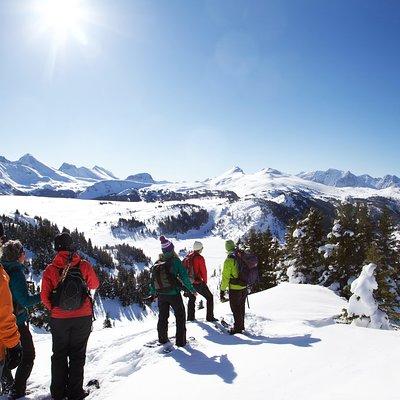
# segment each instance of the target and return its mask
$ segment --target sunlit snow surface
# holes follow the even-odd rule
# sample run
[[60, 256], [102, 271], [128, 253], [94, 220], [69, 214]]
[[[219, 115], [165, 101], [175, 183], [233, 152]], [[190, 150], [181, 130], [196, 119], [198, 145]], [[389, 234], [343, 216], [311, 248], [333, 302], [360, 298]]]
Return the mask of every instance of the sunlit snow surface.
[[[187, 324], [188, 335], [196, 339], [184, 348], [175, 348], [170, 354], [163, 354], [160, 348], [147, 348], [142, 345], [156, 338], [156, 316], [150, 312], [142, 321], [117, 320], [115, 329], [103, 329], [101, 317], [97, 320], [88, 347], [85, 381], [95, 378], [100, 381], [101, 389], [92, 393], [88, 399], [130, 399], [150, 396], [155, 398], [174, 399], [189, 395], [193, 399], [216, 398], [251, 399], [304, 400], [339, 399], [344, 400], [384, 398], [398, 400], [397, 377], [397, 367], [400, 354], [398, 333], [393, 331], [381, 331], [345, 325], [334, 324], [332, 317], [340, 312], [346, 303], [327, 289], [317, 286], [282, 284], [276, 288], [250, 296], [250, 307], [247, 311], [246, 323], [247, 335], [229, 336], [219, 331], [211, 324], [204, 321], [204, 310], [197, 312], [198, 322]], [[28, 399], [39, 399], [48, 392], [50, 374], [51, 336], [36, 331], [34, 337], [37, 353], [36, 362], [28, 389], [33, 391]], [[231, 316], [228, 304], [219, 304], [216, 308], [216, 315], [230, 322]], [[171, 317], [170, 336], [174, 335], [174, 323]]]

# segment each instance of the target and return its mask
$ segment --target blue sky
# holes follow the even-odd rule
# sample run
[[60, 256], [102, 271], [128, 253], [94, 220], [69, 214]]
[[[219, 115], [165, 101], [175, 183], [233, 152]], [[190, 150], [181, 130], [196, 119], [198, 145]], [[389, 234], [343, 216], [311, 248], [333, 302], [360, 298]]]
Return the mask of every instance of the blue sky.
[[333, 167], [374, 175], [400, 174], [399, 154], [400, 138], [400, 3], [396, 1], [341, 0], [337, 1], [307, 0], [276, 1], [170, 0], [157, 1], [115, 0], [80, 0], [91, 20], [79, 22], [87, 40], [82, 43], [70, 34], [58, 49], [53, 68], [50, 63], [55, 32], [37, 30], [39, 15], [29, 4], [35, 0], [1, 0], [0, 6], [0, 135], [2, 142], [0, 154], [15, 160], [28, 151], [50, 166], [58, 167], [65, 161], [87, 166], [102, 165], [123, 178], [132, 173], [147, 171], [159, 179], [200, 179], [216, 175], [237, 164], [249, 173], [270, 166], [290, 173]]

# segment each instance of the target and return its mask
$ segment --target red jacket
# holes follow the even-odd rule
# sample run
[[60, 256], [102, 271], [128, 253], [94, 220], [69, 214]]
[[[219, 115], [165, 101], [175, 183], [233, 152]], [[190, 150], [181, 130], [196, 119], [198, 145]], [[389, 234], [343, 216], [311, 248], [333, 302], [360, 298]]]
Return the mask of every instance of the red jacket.
[[194, 282], [195, 284], [199, 284], [203, 282], [207, 284], [207, 271], [204, 257], [199, 253], [195, 251], [193, 257], [192, 261], [193, 265], [193, 270], [195, 278]]
[[[52, 263], [47, 266], [43, 274], [41, 292], [41, 299], [46, 308], [51, 311], [51, 317], [56, 318], [72, 318], [90, 316], [92, 315], [92, 303], [88, 297], [85, 301], [80, 309], [69, 311], [63, 310], [58, 307], [52, 307], [50, 299], [50, 295], [60, 282], [61, 274], [61, 270], [68, 266], [69, 252], [65, 251], [59, 251], [55, 257]], [[99, 286], [99, 280], [93, 268], [89, 262], [81, 259], [81, 257], [76, 253], [73, 255], [71, 267], [76, 267], [79, 265], [83, 277], [89, 290], [96, 290]]]

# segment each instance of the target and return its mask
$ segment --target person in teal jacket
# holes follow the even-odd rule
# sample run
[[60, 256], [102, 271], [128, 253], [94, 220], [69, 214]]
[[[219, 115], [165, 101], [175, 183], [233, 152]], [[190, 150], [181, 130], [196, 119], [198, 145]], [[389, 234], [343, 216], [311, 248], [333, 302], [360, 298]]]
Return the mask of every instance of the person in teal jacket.
[[221, 286], [221, 301], [225, 301], [225, 291], [229, 289], [229, 300], [234, 319], [234, 326], [230, 330], [230, 334], [242, 333], [245, 329], [244, 325], [245, 317], [245, 307], [247, 295], [247, 287], [237, 284], [231, 283], [231, 280], [239, 277], [239, 272], [237, 262], [235, 256], [235, 252], [236, 248], [235, 243], [231, 240], [227, 240], [225, 243], [225, 248], [227, 252], [227, 256], [223, 266]]
[[187, 271], [179, 258], [175, 253], [173, 243], [168, 240], [163, 236], [160, 237], [162, 252], [159, 260], [153, 267], [150, 288], [150, 294], [158, 298], [159, 317], [157, 327], [158, 335], [158, 339], [161, 344], [169, 343], [168, 334], [168, 323], [170, 307], [173, 309], [176, 321], [176, 346], [181, 347], [186, 346], [186, 314], [182, 298], [180, 293], [183, 288], [196, 296], [195, 290], [190, 280]]
[[14, 308], [14, 313], [16, 316], [18, 329], [21, 337], [21, 343], [23, 350], [23, 354], [21, 362], [16, 371], [14, 380], [10, 369], [5, 365], [2, 376], [2, 380], [3, 392], [8, 391], [10, 399], [17, 399], [25, 396], [27, 381], [31, 373], [34, 364], [35, 354], [35, 350], [28, 323], [29, 315], [27, 309], [39, 303], [40, 303], [40, 294], [30, 294], [24, 272], [25, 253], [22, 244], [18, 241], [10, 240], [4, 244], [1, 262], [10, 279], [9, 286], [13, 298]]

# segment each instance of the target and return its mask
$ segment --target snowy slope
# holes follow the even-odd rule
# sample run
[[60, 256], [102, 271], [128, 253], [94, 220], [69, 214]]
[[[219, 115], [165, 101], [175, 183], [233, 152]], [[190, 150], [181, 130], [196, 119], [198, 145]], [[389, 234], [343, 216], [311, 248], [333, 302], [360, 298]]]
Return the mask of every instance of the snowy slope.
[[[395, 400], [399, 399], [397, 384], [397, 367], [400, 354], [399, 344], [400, 334], [395, 331], [381, 331], [334, 324], [332, 317], [340, 312], [346, 303], [326, 288], [315, 286], [282, 284], [276, 288], [250, 296], [250, 307], [247, 311], [246, 322], [247, 334], [232, 337], [218, 331], [212, 324], [204, 322], [204, 310], [198, 311], [199, 322], [187, 324], [187, 336], [196, 338], [184, 348], [177, 348], [169, 354], [161, 354], [160, 348], [152, 349], [143, 347], [144, 343], [156, 338], [156, 317], [150, 310], [143, 320], [117, 321], [116, 328], [102, 329], [102, 319], [98, 319], [88, 345], [86, 373], [86, 381], [93, 378], [100, 379], [101, 389], [90, 394], [89, 400], [129, 399], [139, 397], [170, 399], [189, 397], [194, 400], [227, 398], [234, 399], [315, 400], [374, 400], [378, 399]], [[37, 353], [36, 362], [28, 389], [34, 390], [29, 399], [39, 399], [41, 394], [47, 394], [50, 376], [51, 335], [35, 332], [34, 337]], [[216, 314], [229, 322], [232, 318], [227, 303], [216, 306]], [[171, 316], [170, 325], [170, 335], [174, 335], [174, 324]]]

